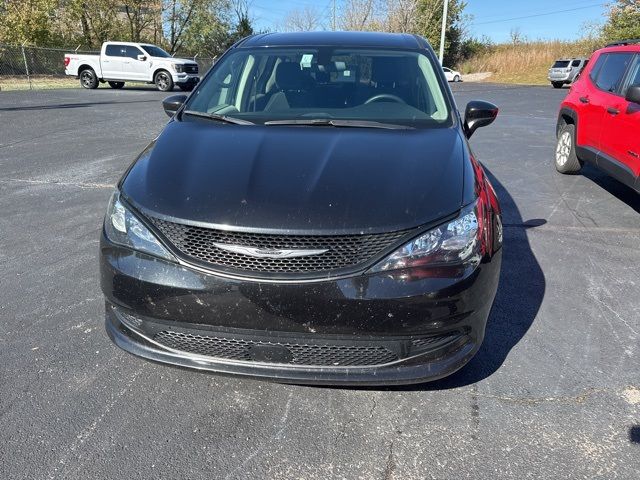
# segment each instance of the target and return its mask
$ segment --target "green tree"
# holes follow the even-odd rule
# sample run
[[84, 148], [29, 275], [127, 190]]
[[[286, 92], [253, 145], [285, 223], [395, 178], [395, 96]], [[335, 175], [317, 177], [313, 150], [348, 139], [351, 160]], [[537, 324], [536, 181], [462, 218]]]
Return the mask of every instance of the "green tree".
[[78, 43], [82, 44], [84, 48], [98, 49], [104, 41], [125, 39], [126, 27], [120, 15], [122, 4], [115, 0], [65, 0], [59, 10], [61, 12], [60, 29], [65, 37], [69, 38], [75, 35]]
[[127, 40], [134, 42], [140, 42], [144, 40], [149, 40], [154, 42], [158, 41], [157, 31], [161, 28], [160, 22], [162, 6], [159, 2], [152, 2], [148, 0], [124, 0], [120, 8], [125, 13], [129, 36]]
[[165, 31], [167, 48], [172, 54], [179, 51], [188, 54], [197, 54], [214, 57], [220, 54], [227, 45], [230, 34], [230, 6], [227, 0], [165, 0], [164, 15]]
[[[463, 14], [467, 4], [464, 0], [449, 0], [447, 19], [447, 28], [445, 34], [445, 52], [443, 64], [454, 65], [460, 60], [461, 56], [462, 45], [466, 35], [466, 22], [469, 18]], [[436, 50], [439, 48], [440, 42], [442, 20], [444, 0], [418, 0], [417, 11], [417, 33], [425, 37]]]
[[52, 28], [55, 8], [57, 4], [57, 0], [4, 0], [0, 6], [0, 42], [11, 44], [27, 44], [44, 46], [52, 44]]
[[604, 41], [613, 41], [627, 39], [640, 38], [640, 1], [636, 0], [617, 0], [610, 6], [607, 15], [607, 20], [603, 28]]

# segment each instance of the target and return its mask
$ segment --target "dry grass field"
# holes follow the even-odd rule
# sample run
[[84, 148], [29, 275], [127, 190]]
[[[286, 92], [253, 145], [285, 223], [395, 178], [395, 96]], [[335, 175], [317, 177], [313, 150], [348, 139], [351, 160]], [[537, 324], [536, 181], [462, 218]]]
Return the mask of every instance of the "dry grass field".
[[79, 81], [72, 77], [39, 75], [37, 76], [32, 76], [30, 82], [26, 76], [0, 76], [0, 91], [24, 90], [35, 89], [33, 90], [68, 88], [80, 88]]
[[463, 62], [458, 69], [464, 74], [479, 72], [493, 72], [487, 80], [493, 82], [537, 85], [548, 83], [546, 76], [548, 70], [556, 59], [563, 57], [588, 57], [596, 49], [603, 46], [595, 42], [591, 41], [569, 42], [553, 41], [549, 42], [525, 42], [517, 44], [499, 44], [489, 51]]

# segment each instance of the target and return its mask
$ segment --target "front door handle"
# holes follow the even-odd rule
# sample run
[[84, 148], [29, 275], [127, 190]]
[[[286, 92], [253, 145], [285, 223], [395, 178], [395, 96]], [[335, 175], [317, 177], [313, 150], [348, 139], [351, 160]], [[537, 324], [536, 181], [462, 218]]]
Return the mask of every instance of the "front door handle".
[[614, 115], [614, 116], [619, 114], [620, 113], [618, 109], [614, 107], [609, 107], [606, 109], [609, 114]]
[[581, 102], [586, 104], [590, 102], [589, 98], [587, 97], [581, 97], [579, 98], [580, 102]]

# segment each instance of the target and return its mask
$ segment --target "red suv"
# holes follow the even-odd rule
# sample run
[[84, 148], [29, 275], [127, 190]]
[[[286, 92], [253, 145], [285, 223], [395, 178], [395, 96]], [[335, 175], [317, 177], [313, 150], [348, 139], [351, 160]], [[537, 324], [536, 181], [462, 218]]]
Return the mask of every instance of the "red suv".
[[584, 70], [561, 105], [557, 126], [557, 141], [555, 164], [558, 171], [566, 174], [577, 173], [585, 162], [591, 163], [636, 191], [640, 193], [640, 39], [617, 42], [595, 52]]

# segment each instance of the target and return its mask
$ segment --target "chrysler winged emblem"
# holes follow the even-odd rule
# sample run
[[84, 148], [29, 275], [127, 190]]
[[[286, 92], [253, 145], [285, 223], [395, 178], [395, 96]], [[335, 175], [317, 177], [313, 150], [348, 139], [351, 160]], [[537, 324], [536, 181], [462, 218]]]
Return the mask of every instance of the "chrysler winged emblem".
[[328, 251], [328, 249], [273, 249], [257, 248], [238, 245], [232, 245], [216, 243], [212, 244], [217, 248], [230, 252], [249, 256], [257, 258], [267, 258], [276, 259], [300, 257], [319, 255]]

